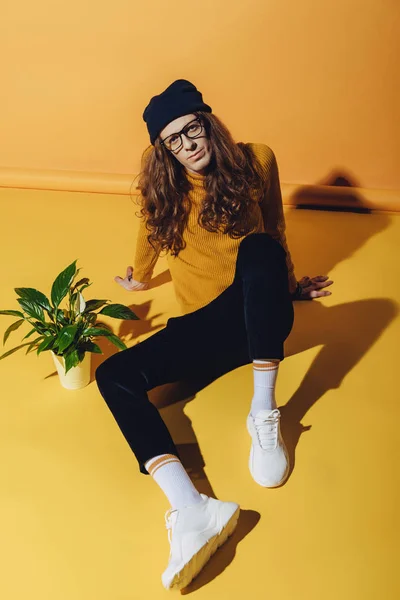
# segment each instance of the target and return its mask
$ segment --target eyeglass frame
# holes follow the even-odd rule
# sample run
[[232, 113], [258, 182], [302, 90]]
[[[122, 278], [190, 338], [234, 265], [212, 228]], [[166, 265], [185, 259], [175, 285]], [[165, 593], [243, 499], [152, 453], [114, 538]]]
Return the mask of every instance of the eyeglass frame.
[[[190, 121], [178, 132], [168, 135], [164, 140], [160, 140], [160, 144], [167, 148], [170, 152], [175, 153], [179, 152], [182, 148], [183, 144], [182, 134], [189, 139], [196, 139], [201, 136], [205, 128], [204, 124], [200, 116], [197, 116], [196, 118]], [[200, 133], [193, 137], [188, 136], [184, 131], [188, 126], [194, 122], [194, 121], [198, 121], [201, 128]], [[170, 137], [176, 135], [180, 137], [180, 143], [179, 147], [175, 150], [170, 149], [165, 145], [165, 141]]]

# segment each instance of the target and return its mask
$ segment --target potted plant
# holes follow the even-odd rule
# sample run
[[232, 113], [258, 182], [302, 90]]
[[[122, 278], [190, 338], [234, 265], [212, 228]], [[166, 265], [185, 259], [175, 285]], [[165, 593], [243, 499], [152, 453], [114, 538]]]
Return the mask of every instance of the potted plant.
[[[68, 389], [80, 389], [90, 382], [90, 371], [91, 353], [102, 353], [101, 348], [92, 340], [103, 335], [119, 349], [124, 351], [127, 347], [108, 325], [97, 321], [100, 314], [115, 318], [127, 320], [137, 320], [138, 318], [132, 310], [121, 304], [109, 304], [110, 300], [96, 299], [85, 300], [82, 294], [83, 290], [91, 285], [87, 277], [73, 283], [80, 270], [76, 268], [77, 259], [56, 277], [51, 288], [50, 300], [41, 292], [33, 288], [14, 288], [21, 310], [0, 310], [0, 314], [18, 317], [18, 320], [11, 324], [4, 333], [3, 346], [12, 331], [17, 330], [24, 322], [28, 322], [33, 328], [24, 336], [23, 340], [37, 333], [39, 336], [8, 351], [0, 356], [0, 360], [10, 355], [19, 349], [27, 346], [26, 354], [35, 350], [38, 356], [42, 351], [50, 351], [60, 377], [61, 385]], [[67, 297], [67, 308], [60, 308], [60, 303]]]

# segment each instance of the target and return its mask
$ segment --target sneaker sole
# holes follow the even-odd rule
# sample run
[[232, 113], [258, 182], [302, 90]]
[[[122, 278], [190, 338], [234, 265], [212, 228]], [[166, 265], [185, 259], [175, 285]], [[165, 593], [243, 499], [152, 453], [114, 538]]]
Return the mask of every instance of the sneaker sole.
[[196, 577], [205, 565], [215, 553], [219, 547], [223, 545], [232, 534], [236, 528], [240, 512], [240, 507], [238, 507], [226, 523], [220, 533], [217, 534], [210, 538], [195, 555], [193, 555], [189, 562], [185, 564], [183, 568], [176, 574], [167, 589], [171, 589], [180, 590], [188, 586], [191, 581]]

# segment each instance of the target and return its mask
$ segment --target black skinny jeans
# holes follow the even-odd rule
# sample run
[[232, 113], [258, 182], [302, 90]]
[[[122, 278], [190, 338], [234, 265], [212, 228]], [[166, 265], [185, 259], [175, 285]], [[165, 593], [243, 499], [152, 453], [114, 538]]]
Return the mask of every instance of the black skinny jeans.
[[170, 434], [157, 409], [148, 399], [147, 392], [157, 386], [182, 380], [198, 379], [200, 375], [215, 378], [255, 359], [284, 359], [284, 342], [292, 329], [294, 317], [292, 301], [289, 293], [285, 251], [280, 244], [265, 233], [249, 234], [243, 239], [239, 247], [234, 281], [228, 288], [206, 306], [186, 315], [169, 319], [165, 328], [137, 345], [112, 355], [97, 368], [95, 374], [98, 387], [109, 408], [137, 459], [141, 473], [148, 474], [143, 464], [155, 456], [169, 453], [179, 456]]

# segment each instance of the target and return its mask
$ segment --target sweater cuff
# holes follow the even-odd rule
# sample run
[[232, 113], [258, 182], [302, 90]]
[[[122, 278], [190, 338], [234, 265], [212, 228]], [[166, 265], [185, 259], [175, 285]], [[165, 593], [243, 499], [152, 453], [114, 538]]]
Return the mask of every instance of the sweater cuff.
[[291, 295], [292, 300], [297, 300], [301, 297], [302, 291], [302, 286], [297, 282], [296, 288], [294, 292]]
[[289, 276], [289, 291], [292, 296], [296, 291], [297, 287], [297, 283], [298, 283], [294, 274], [295, 273], [290, 273]]
[[148, 272], [145, 271], [140, 269], [135, 269], [134, 267], [133, 274], [133, 279], [138, 282], [141, 283], [148, 283], [151, 281], [152, 277], [152, 271]]

